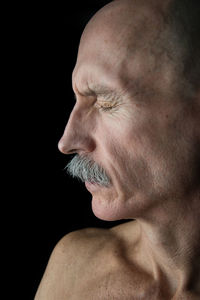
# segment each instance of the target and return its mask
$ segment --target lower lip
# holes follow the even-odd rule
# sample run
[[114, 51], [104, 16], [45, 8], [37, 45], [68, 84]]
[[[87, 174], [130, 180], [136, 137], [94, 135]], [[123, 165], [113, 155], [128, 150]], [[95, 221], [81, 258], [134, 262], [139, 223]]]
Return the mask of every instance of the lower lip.
[[89, 182], [86, 181], [85, 184], [86, 188], [90, 191], [94, 191], [100, 186], [98, 184]]

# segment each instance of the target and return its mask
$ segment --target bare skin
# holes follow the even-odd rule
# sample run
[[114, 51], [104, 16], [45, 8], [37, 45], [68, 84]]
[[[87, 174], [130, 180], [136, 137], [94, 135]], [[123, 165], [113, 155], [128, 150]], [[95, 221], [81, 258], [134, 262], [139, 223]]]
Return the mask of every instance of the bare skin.
[[[160, 300], [200, 300], [200, 185], [198, 172], [200, 163], [200, 91], [197, 91], [194, 97], [188, 101], [180, 93], [177, 83], [177, 76], [166, 55], [155, 48], [150, 52], [148, 45], [155, 41], [164, 25], [162, 19], [169, 1], [148, 1], [118, 0], [107, 5], [94, 16], [86, 27], [81, 39], [77, 61], [73, 74], [73, 88], [77, 101], [59, 144], [60, 151], [66, 154], [75, 153], [88, 156], [102, 165], [113, 182], [109, 188], [86, 185], [92, 196], [92, 210], [97, 217], [104, 220], [134, 219], [127, 223], [107, 230], [99, 229], [86, 229], [69, 234], [60, 241], [54, 250], [36, 295], [36, 300], [78, 300], [82, 299], [93, 300], [103, 299], [128, 300], [151, 299]], [[108, 98], [108, 90], [113, 90], [116, 96]]]

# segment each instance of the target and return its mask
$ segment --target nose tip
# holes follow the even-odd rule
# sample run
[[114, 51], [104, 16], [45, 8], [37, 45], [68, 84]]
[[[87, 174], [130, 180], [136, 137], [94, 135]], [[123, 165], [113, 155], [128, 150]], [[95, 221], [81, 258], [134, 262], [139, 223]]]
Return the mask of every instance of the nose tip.
[[65, 152], [65, 147], [64, 142], [61, 138], [58, 143], [58, 148], [60, 152], [65, 154], [66, 150]]
[[58, 143], [58, 148], [61, 153], [66, 154], [71, 154], [76, 153], [80, 150], [74, 148], [72, 149], [73, 148], [68, 148], [68, 146], [63, 138], [62, 137]]

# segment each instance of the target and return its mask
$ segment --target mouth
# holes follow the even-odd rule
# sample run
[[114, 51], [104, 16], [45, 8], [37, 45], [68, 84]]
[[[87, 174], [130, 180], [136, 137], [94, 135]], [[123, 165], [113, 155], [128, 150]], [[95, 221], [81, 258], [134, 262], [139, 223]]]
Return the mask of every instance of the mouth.
[[94, 191], [98, 189], [99, 187], [100, 189], [100, 185], [94, 182], [90, 182], [86, 181], [85, 184], [86, 188], [90, 191]]

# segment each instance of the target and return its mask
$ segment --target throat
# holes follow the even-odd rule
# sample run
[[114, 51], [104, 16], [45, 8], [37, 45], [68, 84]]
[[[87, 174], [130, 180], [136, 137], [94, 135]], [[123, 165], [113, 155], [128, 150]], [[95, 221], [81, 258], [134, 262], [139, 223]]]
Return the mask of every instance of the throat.
[[148, 258], [151, 262], [151, 266], [154, 279], [159, 282], [161, 286], [165, 286], [167, 281], [172, 294], [181, 293], [197, 293], [200, 295], [200, 240], [199, 234], [192, 228], [195, 224], [190, 224], [186, 221], [181, 224], [174, 223], [162, 226], [160, 225], [156, 227], [143, 223], [141, 227], [141, 252], [143, 252], [143, 256]]

